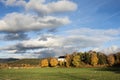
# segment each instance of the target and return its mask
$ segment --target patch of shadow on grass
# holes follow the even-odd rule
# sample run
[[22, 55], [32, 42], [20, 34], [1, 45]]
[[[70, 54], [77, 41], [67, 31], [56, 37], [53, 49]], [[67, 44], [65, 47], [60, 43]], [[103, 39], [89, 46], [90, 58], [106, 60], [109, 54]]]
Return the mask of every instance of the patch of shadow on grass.
[[59, 73], [63, 78], [67, 78], [69, 80], [90, 80], [82, 77], [83, 76], [80, 77], [74, 76], [74, 73], [71, 74], [59, 72]]
[[99, 68], [94, 70], [103, 71], [108, 71], [113, 72], [119, 74], [120, 74], [120, 67], [108, 67], [104, 68]]

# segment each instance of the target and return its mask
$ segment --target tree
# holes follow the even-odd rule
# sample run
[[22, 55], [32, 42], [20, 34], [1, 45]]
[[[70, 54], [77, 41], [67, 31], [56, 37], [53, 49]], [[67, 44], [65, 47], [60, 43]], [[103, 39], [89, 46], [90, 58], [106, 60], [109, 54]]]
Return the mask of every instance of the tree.
[[116, 64], [120, 64], [120, 52], [117, 52], [115, 55], [115, 62]]
[[85, 52], [84, 55], [84, 61], [86, 64], [90, 64], [91, 62], [91, 58], [90, 53]]
[[51, 58], [50, 61], [50, 66], [54, 67], [58, 65], [58, 60], [55, 58]]
[[91, 56], [91, 65], [95, 66], [96, 65], [98, 64], [98, 58], [96, 53], [92, 53]]
[[70, 66], [72, 62], [72, 55], [67, 54], [65, 60], [66, 58], [66, 67], [70, 67]]
[[48, 67], [49, 63], [48, 64], [48, 59], [44, 59], [42, 60], [41, 61], [41, 67]]
[[98, 52], [97, 54], [98, 60], [98, 64], [102, 65], [107, 64], [107, 56], [103, 53]]
[[72, 62], [73, 66], [78, 67], [80, 66], [80, 56], [78, 55], [74, 55], [73, 57], [73, 61]]
[[112, 66], [115, 62], [115, 58], [113, 54], [111, 54], [107, 56], [107, 60], [109, 65]]

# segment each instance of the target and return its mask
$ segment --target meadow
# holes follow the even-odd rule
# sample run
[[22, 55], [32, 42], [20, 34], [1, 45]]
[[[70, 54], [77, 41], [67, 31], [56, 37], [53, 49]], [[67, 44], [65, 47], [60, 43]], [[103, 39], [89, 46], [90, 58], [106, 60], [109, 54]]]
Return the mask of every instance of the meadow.
[[29, 69], [0, 69], [0, 80], [120, 80], [120, 68], [31, 68]]

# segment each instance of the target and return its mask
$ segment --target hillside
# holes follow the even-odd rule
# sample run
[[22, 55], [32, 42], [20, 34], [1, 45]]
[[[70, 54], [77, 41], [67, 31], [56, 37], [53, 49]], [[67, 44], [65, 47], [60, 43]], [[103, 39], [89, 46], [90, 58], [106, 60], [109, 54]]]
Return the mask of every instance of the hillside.
[[20, 59], [12, 58], [7, 58], [5, 59], [0, 59], [0, 63], [6, 63], [19, 60]]
[[8, 62], [7, 61], [8, 65], [20, 65], [24, 64], [35, 65], [39, 65], [41, 59], [21, 59], [19, 60]]

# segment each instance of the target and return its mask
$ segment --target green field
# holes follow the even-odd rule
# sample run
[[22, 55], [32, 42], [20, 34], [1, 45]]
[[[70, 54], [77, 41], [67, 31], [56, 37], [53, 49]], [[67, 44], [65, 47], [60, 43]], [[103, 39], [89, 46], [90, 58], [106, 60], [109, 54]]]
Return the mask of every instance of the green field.
[[34, 68], [32, 69], [0, 69], [0, 80], [120, 80], [120, 68]]

